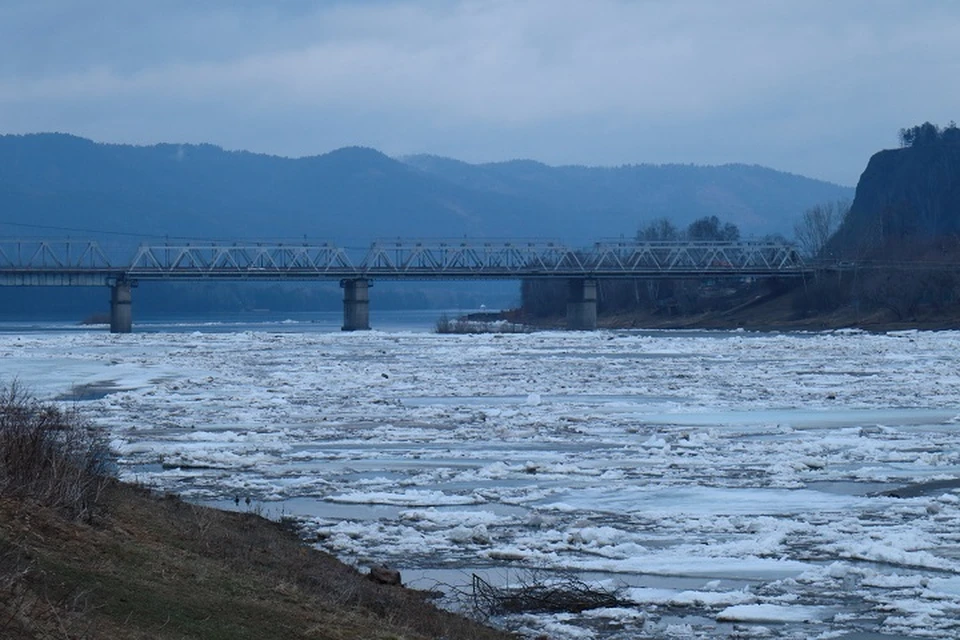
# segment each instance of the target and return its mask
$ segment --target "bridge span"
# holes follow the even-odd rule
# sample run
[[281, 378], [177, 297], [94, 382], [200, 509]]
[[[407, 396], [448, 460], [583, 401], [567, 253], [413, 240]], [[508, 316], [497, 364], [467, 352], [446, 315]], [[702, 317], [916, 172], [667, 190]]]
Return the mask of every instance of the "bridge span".
[[140, 281], [236, 281], [339, 280], [343, 290], [344, 330], [369, 329], [369, 290], [372, 280], [565, 279], [570, 283], [566, 322], [571, 329], [595, 329], [598, 279], [636, 279], [797, 277], [811, 273], [814, 268], [804, 262], [793, 244], [764, 241], [710, 242], [669, 242], [601, 241], [580, 249], [555, 242], [461, 240], [443, 241], [377, 241], [365, 250], [345, 249], [330, 243], [278, 242], [143, 244], [131, 252], [107, 248], [94, 241], [17, 240], [0, 242], [0, 286], [108, 286], [111, 290], [111, 332], [124, 333], [132, 331], [132, 289]]

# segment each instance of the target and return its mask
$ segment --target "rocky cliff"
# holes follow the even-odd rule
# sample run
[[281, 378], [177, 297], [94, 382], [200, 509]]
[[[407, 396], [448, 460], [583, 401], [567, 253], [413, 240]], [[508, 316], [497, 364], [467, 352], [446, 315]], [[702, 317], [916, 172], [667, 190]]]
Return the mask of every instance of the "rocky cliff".
[[834, 247], [841, 255], [852, 256], [894, 244], [911, 244], [960, 233], [960, 144], [943, 142], [935, 144], [880, 151], [871, 158], [859, 181], [851, 210], [835, 239]]

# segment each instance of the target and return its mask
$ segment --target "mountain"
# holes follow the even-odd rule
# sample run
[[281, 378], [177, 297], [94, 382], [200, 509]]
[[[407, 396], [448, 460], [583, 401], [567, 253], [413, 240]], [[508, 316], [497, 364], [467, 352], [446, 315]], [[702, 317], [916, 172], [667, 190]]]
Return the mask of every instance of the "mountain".
[[379, 237], [407, 236], [433, 229], [457, 235], [479, 231], [476, 221], [447, 203], [466, 203], [469, 210], [479, 210], [474, 194], [424, 175], [372, 149], [345, 148], [317, 157], [290, 159], [243, 152], [229, 152], [210, 145], [159, 145], [148, 147], [97, 144], [84, 139], [57, 134], [0, 137], [0, 205], [5, 220], [57, 227], [90, 229], [137, 235], [231, 239], [308, 237], [321, 240], [370, 239], [372, 228]]
[[226, 150], [210, 145], [161, 144], [152, 146], [100, 144], [69, 134], [0, 135], [0, 231], [7, 235], [101, 236], [127, 233], [132, 238], [158, 237], [232, 240], [296, 238], [364, 245], [377, 238], [425, 237], [548, 238], [583, 244], [603, 237], [632, 236], [642, 222], [666, 216], [680, 224], [711, 214], [739, 224], [744, 234], [789, 233], [795, 219], [810, 205], [849, 196], [848, 188], [755, 166], [636, 165], [615, 168], [553, 167], [526, 160], [474, 165], [446, 158], [422, 155], [395, 160], [373, 149], [353, 147], [297, 159]]
[[640, 223], [666, 217], [682, 227], [700, 217], [716, 215], [721, 219], [738, 225], [745, 235], [790, 234], [796, 219], [808, 208], [816, 204], [850, 198], [853, 189], [754, 165], [732, 164], [719, 166], [673, 165], [628, 165], [619, 167], [551, 166], [528, 160], [521, 160], [475, 165], [436, 156], [420, 155], [402, 158], [408, 164], [460, 186], [521, 199], [534, 209], [553, 212], [553, 222], [562, 232], [580, 234], [584, 226], [593, 225], [598, 231], [591, 236], [633, 235]]

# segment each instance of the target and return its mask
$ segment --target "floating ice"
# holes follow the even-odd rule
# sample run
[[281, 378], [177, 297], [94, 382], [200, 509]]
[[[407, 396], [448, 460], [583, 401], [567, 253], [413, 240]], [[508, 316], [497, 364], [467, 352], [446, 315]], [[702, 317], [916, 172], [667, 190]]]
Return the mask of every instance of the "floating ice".
[[806, 622], [819, 620], [829, 615], [829, 610], [825, 608], [802, 606], [788, 606], [769, 604], [744, 604], [727, 607], [717, 614], [717, 620], [722, 621], [757, 622]]
[[[405, 332], [307, 332], [310, 323], [203, 327], [203, 333], [145, 333], [119, 337], [92, 331], [0, 333], [0, 381], [18, 378], [45, 399], [68, 398], [73, 389], [99, 389], [76, 406], [105, 431], [120, 457], [120, 476], [192, 497], [232, 505], [235, 495], [268, 502], [268, 511], [300, 518], [306, 533], [349, 562], [372, 557], [408, 570], [478, 566], [486, 569], [564, 571], [621, 582], [644, 616], [613, 610], [578, 616], [531, 616], [512, 622], [551, 637], [631, 637], [616, 625], [642, 624], [648, 636], [709, 637], [721, 618], [763, 634], [767, 623], [787, 637], [869, 634], [952, 637], [960, 604], [960, 495], [950, 482], [960, 476], [958, 332], [757, 334], [746, 332], [612, 332], [466, 336]], [[881, 494], [894, 487], [914, 487], [900, 499]]]

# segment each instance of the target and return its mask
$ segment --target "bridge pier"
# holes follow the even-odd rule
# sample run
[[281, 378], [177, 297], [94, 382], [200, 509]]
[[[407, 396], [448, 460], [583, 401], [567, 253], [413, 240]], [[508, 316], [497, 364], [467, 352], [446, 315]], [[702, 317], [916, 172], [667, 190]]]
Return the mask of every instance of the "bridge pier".
[[595, 330], [597, 325], [597, 280], [588, 278], [569, 279], [569, 293], [566, 318], [568, 330]]
[[340, 281], [340, 286], [344, 289], [343, 302], [344, 318], [342, 330], [346, 331], [369, 330], [369, 294], [370, 280], [359, 278], [361, 279], [344, 279]]
[[110, 316], [110, 333], [128, 333], [132, 332], [132, 283], [127, 280], [117, 280], [111, 287]]

